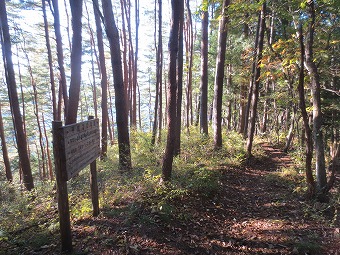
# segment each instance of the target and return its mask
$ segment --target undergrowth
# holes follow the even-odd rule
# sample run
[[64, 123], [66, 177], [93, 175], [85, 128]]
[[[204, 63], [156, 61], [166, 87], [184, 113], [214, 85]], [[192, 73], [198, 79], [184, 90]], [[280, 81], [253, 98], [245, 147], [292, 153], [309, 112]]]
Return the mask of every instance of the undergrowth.
[[[167, 184], [160, 183], [162, 158], [164, 151], [164, 140], [154, 146], [151, 145], [151, 134], [132, 131], [131, 136], [131, 148], [133, 163], [133, 169], [128, 173], [123, 173], [118, 170], [118, 149], [116, 144], [109, 148], [107, 160], [98, 161], [98, 183], [100, 194], [100, 202], [101, 208], [113, 208], [124, 205], [133, 210], [140, 207], [130, 205], [135, 204], [147, 207], [152, 211], [170, 215], [173, 211], [173, 202], [182, 199], [187, 196], [197, 196], [208, 198], [218, 192], [219, 186], [220, 169], [228, 165], [240, 165], [245, 156], [243, 139], [238, 133], [230, 132], [224, 136], [224, 147], [219, 151], [214, 151], [211, 137], [201, 135], [196, 128], [191, 128], [189, 132], [182, 133], [181, 156], [174, 159], [172, 182]], [[1, 205], [0, 220], [0, 241], [7, 240], [13, 240], [28, 230], [46, 230], [54, 235], [58, 229], [57, 197], [55, 183], [46, 181], [38, 183], [33, 191], [29, 192], [23, 190], [19, 184], [2, 182], [0, 184], [0, 201]], [[92, 207], [90, 194], [89, 169], [84, 169], [79, 175], [68, 182], [70, 211], [72, 222], [92, 215]]]
[[[194, 126], [188, 131], [182, 133], [181, 154], [174, 159], [171, 183], [162, 183], [161, 178], [161, 168], [165, 145], [165, 133], [162, 142], [151, 146], [151, 134], [132, 131], [131, 136], [131, 148], [133, 168], [128, 172], [123, 173], [119, 170], [118, 161], [118, 145], [108, 147], [108, 155], [106, 160], [98, 161], [98, 182], [101, 213], [98, 217], [125, 217], [126, 225], [138, 221], [146, 222], [153, 224], [161, 220], [165, 222], [172, 220], [182, 220], [187, 218], [181, 207], [191, 196], [200, 199], [210, 199], [219, 192], [221, 175], [230, 168], [241, 166], [245, 160], [245, 145], [242, 136], [234, 132], [230, 132], [224, 135], [223, 147], [218, 151], [213, 150], [212, 136], [202, 136]], [[26, 248], [39, 249], [47, 245], [59, 243], [59, 230], [56, 187], [54, 182], [39, 182], [33, 191], [29, 192], [23, 191], [19, 184], [0, 182], [0, 248], [15, 247], [17, 254], [23, 253]], [[89, 168], [81, 171], [79, 175], [68, 182], [71, 224], [92, 217], [92, 208], [89, 175]], [[299, 182], [299, 173], [295, 173], [293, 169], [287, 169], [279, 173], [278, 178], [283, 179], [293, 188], [294, 183]], [[253, 153], [257, 159], [266, 156], [255, 141]]]

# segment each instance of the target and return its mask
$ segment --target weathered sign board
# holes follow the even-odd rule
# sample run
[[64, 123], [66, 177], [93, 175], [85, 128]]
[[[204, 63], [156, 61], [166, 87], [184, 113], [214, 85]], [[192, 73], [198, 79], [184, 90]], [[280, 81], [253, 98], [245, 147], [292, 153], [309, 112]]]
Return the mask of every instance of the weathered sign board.
[[90, 173], [91, 193], [93, 208], [93, 215], [98, 217], [99, 211], [98, 189], [97, 180], [96, 159], [100, 154], [100, 143], [99, 120], [89, 116], [89, 120], [84, 122], [63, 126], [61, 121], [52, 121], [53, 131], [53, 146], [55, 166], [56, 180], [58, 196], [58, 208], [60, 227], [62, 251], [72, 251], [72, 240], [69, 205], [67, 187], [67, 182], [84, 168], [90, 164]]
[[69, 125], [61, 127], [63, 131], [64, 151], [65, 155], [67, 176], [67, 180], [69, 180], [80, 172], [84, 168], [94, 161], [100, 154], [100, 142], [99, 119], [94, 119], [83, 122]]

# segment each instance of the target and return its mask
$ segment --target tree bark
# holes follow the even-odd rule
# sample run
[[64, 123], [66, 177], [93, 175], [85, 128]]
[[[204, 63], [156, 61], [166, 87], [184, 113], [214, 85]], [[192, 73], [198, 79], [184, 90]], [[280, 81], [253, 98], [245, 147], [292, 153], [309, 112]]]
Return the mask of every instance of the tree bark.
[[296, 110], [294, 108], [293, 114], [291, 118], [291, 122], [290, 126], [289, 131], [286, 137], [286, 143], [285, 147], [283, 151], [286, 153], [287, 153], [291, 145], [294, 135], [294, 127]]
[[[161, 123], [158, 122], [162, 122], [161, 121], [158, 116], [159, 115], [161, 110], [161, 106], [160, 102], [161, 100], [161, 96], [160, 92], [162, 89], [162, 79], [163, 59], [162, 36], [162, 0], [158, 0], [158, 30], [157, 30], [156, 5], [157, 7], [156, 2], [155, 0], [155, 37], [156, 59], [156, 94], [155, 98], [154, 117], [152, 135], [151, 144], [154, 145], [156, 140], [157, 130], [157, 128], [160, 128]], [[157, 38], [158, 36], [158, 44], [157, 41], [156, 36]]]
[[250, 125], [249, 128], [247, 143], [247, 158], [250, 159], [251, 155], [254, 133], [255, 129], [255, 125], [257, 114], [257, 106], [259, 94], [260, 79], [259, 81], [261, 69], [260, 64], [262, 59], [262, 55], [264, 40], [265, 25], [266, 7], [266, 3], [265, 1], [262, 5], [260, 16], [259, 34], [258, 38], [255, 39], [258, 40], [258, 46], [256, 56], [256, 65], [254, 79], [254, 86], [252, 96]]
[[52, 104], [53, 120], [57, 120], [58, 118], [58, 113], [57, 104], [56, 93], [54, 75], [53, 64], [51, 48], [49, 35], [49, 31], [48, 27], [49, 27], [47, 19], [46, 10], [46, 0], [42, 0], [42, 7], [44, 22], [44, 27], [46, 44], [48, 60], [50, 79], [51, 88]]
[[308, 188], [308, 196], [310, 197], [314, 196], [315, 190], [315, 183], [313, 175], [312, 166], [313, 148], [312, 133], [311, 129], [309, 125], [309, 121], [308, 114], [306, 110], [305, 98], [304, 87], [304, 76], [305, 78], [304, 72], [305, 50], [302, 31], [302, 27], [300, 24], [299, 29], [299, 33], [300, 53], [300, 60], [299, 81], [298, 85], [299, 101], [299, 106], [303, 120], [304, 127], [305, 141], [305, 151], [306, 155], [305, 160], [305, 170], [306, 180]]
[[[122, 23], [122, 43], [123, 51], [122, 49], [123, 67], [123, 79], [125, 91], [125, 95], [128, 99], [129, 95], [129, 69], [127, 56], [128, 52], [128, 47], [126, 31], [125, 18], [125, 9], [126, 9], [124, 0], [120, 0], [121, 7]], [[128, 100], [126, 98], [126, 100], [128, 104]], [[127, 105], [127, 107], [130, 107], [130, 105]]]
[[70, 0], [70, 4], [72, 16], [72, 26], [73, 34], [72, 39], [71, 62], [71, 79], [70, 83], [69, 94], [68, 111], [66, 117], [66, 125], [78, 122], [77, 121], [77, 114], [79, 103], [80, 94], [81, 78], [81, 69], [82, 47], [82, 24], [81, 20], [82, 16], [82, 0], [78, 0], [76, 1]]
[[230, 0], [224, 0], [222, 8], [222, 16], [220, 20], [219, 27], [218, 43], [218, 47], [216, 63], [216, 69], [214, 87], [213, 112], [213, 122], [214, 144], [214, 149], [216, 150], [222, 148], [222, 132], [221, 128], [222, 122], [222, 98], [223, 90], [224, 72], [225, 66], [224, 68], [226, 51], [227, 29], [227, 24], [228, 20], [227, 15], [227, 8], [229, 4]]
[[313, 48], [315, 25], [315, 10], [314, 1], [307, 1], [309, 7], [308, 12], [310, 21], [308, 25], [308, 30], [306, 46], [305, 52], [306, 66], [310, 76], [311, 80], [312, 99], [313, 105], [313, 137], [315, 149], [316, 171], [317, 194], [321, 196], [324, 192], [327, 185], [327, 180], [325, 163], [324, 146], [322, 127], [323, 123], [323, 118], [321, 108], [320, 83], [320, 79], [317, 66], [313, 58]]
[[14, 69], [12, 59], [11, 41], [10, 36], [6, 8], [5, 1], [0, 1], [0, 34], [4, 65], [5, 71], [6, 81], [8, 89], [8, 94], [11, 107], [12, 114], [14, 118], [14, 124], [16, 132], [16, 139], [18, 150], [20, 163], [22, 168], [24, 185], [27, 190], [30, 190], [34, 188], [34, 184], [32, 174], [31, 167], [28, 155], [26, 135], [23, 129], [23, 122], [21, 116], [16, 83]]
[[123, 77], [121, 55], [118, 29], [117, 28], [114, 17], [111, 0], [102, 0], [102, 5], [105, 22], [105, 27], [110, 46], [111, 60], [112, 69], [114, 78], [115, 99], [116, 113], [116, 119], [118, 136], [119, 156], [119, 162], [121, 170], [127, 170], [131, 169], [131, 161], [130, 142], [128, 124], [128, 114], [127, 107]]
[[[53, 7], [54, 27], [56, 39], [57, 51], [57, 56], [60, 75], [59, 80], [59, 87], [62, 92], [63, 99], [64, 103], [64, 116], [67, 116], [68, 108], [68, 94], [67, 90], [66, 77], [64, 65], [64, 58], [62, 40], [61, 32], [60, 27], [60, 18], [59, 13], [58, 0], [52, 0]], [[61, 121], [61, 111], [58, 111], [58, 115], [57, 119]], [[61, 101], [61, 98], [59, 98], [59, 101]]]
[[[240, 99], [239, 118], [239, 126], [238, 131], [240, 134], [244, 134], [245, 130], [245, 122], [247, 103], [246, 105], [247, 99], [247, 86], [246, 82], [242, 81], [240, 87], [240, 96], [239, 101]], [[247, 40], [248, 40], [249, 34], [249, 27], [247, 23], [246, 24], [245, 22], [243, 31], [244, 39]], [[246, 62], [242, 57], [242, 63], [243, 69], [246, 65], [245, 61]], [[249, 15], [247, 14], [244, 16], [246, 17]]]
[[189, 127], [189, 126], [193, 124], [192, 109], [192, 74], [193, 62], [194, 40], [193, 31], [192, 16], [190, 6], [190, 1], [186, 0], [186, 11], [187, 9], [186, 28], [185, 38], [186, 44], [186, 58], [187, 74], [186, 103], [186, 125], [188, 131]]
[[268, 99], [269, 88], [269, 77], [268, 79], [267, 77], [265, 86], [265, 90], [264, 92], [266, 97], [263, 104], [263, 113], [262, 122], [260, 126], [261, 130], [262, 133], [266, 133], [267, 131], [268, 112], [269, 98]]
[[51, 156], [50, 152], [49, 139], [47, 133], [45, 121], [44, 114], [42, 111], [42, 119], [44, 134], [45, 139], [46, 143], [46, 150], [48, 166], [49, 173], [49, 177], [52, 182], [53, 179], [53, 169]]
[[179, 47], [180, 15], [182, 0], [171, 0], [172, 13], [171, 16], [171, 27], [169, 41], [169, 75], [168, 73], [169, 80], [167, 90], [167, 122], [168, 128], [167, 141], [164, 155], [162, 165], [162, 178], [164, 182], [170, 181], [172, 172], [172, 168], [175, 146], [176, 134], [177, 108], [176, 103], [177, 105], [177, 89], [178, 85], [177, 80], [177, 64]]
[[243, 132], [243, 136], [246, 140], [248, 134], [249, 118], [250, 113], [251, 109], [252, 96], [253, 92], [254, 84], [254, 78], [256, 70], [257, 62], [256, 63], [257, 58], [258, 42], [259, 42], [258, 37], [259, 39], [259, 34], [261, 19], [261, 15], [259, 15], [258, 18], [258, 20], [256, 32], [255, 43], [253, 56], [253, 60], [251, 72], [251, 77], [249, 86], [248, 90], [247, 103], [245, 107], [244, 126]]
[[[226, 128], [228, 131], [231, 130], [232, 122], [232, 105], [231, 98], [228, 98], [226, 104]], [[229, 95], [231, 94], [232, 82], [232, 64], [228, 64], [226, 68], [227, 73], [226, 78], [226, 94]]]
[[[200, 113], [199, 118], [200, 122], [200, 132], [205, 135], [208, 135], [208, 47], [209, 49], [208, 33], [209, 15], [208, 10], [204, 10], [202, 14], [202, 29], [201, 52], [201, 69], [200, 92]], [[207, 1], [203, 0], [203, 3]]]
[[101, 142], [102, 146], [101, 153], [101, 158], [105, 158], [107, 154], [108, 136], [108, 99], [107, 101], [108, 94], [107, 73], [105, 60], [104, 49], [103, 39], [103, 35], [100, 18], [98, 0], [93, 0], [93, 5], [95, 18], [97, 37], [97, 44], [99, 56], [99, 62], [100, 68], [99, 68], [101, 76], [101, 83], [102, 99], [101, 103], [102, 115], [102, 119]]
[[34, 114], [36, 117], [37, 125], [39, 133], [39, 143], [41, 152], [42, 170], [42, 178], [45, 179], [46, 179], [47, 175], [46, 166], [46, 158], [43, 137], [43, 132], [40, 121], [39, 107], [38, 96], [37, 86], [35, 81], [28, 57], [27, 53], [25, 53], [28, 61], [28, 65], [29, 71], [31, 78], [31, 84], [33, 89], [33, 93], [34, 109]]
[[[137, 104], [137, 92], [139, 95], [138, 99], [139, 98], [140, 98], [137, 75], [138, 71], [138, 62], [139, 34], [139, 21], [140, 23], [139, 14], [139, 0], [135, 0], [135, 47], [134, 56], [133, 77], [134, 97], [134, 124], [136, 129], [137, 127], [137, 109], [139, 109], [140, 109], [140, 103]], [[139, 122], [141, 125], [140, 111], [138, 110], [139, 114], [138, 113], [139, 118]]]
[[[18, 71], [19, 79], [20, 93], [21, 103], [23, 128], [25, 136], [26, 136], [27, 132], [26, 127], [26, 104], [25, 99], [23, 86], [22, 79], [21, 68], [21, 64], [19, 59], [18, 57], [17, 62]], [[29, 145], [27, 147], [28, 153], [29, 159], [30, 157], [30, 149]], [[18, 56], [19, 54], [19, 52], [18, 45], [16, 45], [16, 52]], [[13, 119], [13, 123], [14, 125], [14, 121]], [[15, 130], [15, 125], [14, 128]]]
[[[95, 58], [96, 60], [97, 65], [99, 61], [98, 58], [98, 54], [96, 50], [95, 40], [94, 37], [94, 33], [91, 25], [90, 18], [86, 2], [84, 2], [87, 15], [87, 24], [89, 32], [90, 38], [91, 59], [91, 64], [92, 84], [92, 95], [94, 114], [94, 118], [98, 118], [98, 112], [97, 93], [97, 87], [95, 69]], [[91, 80], [90, 76], [88, 80]], [[98, 67], [99, 67], [100, 70], [100, 64]]]
[[5, 137], [4, 127], [3, 122], [1, 104], [0, 105], [0, 133], [1, 145], [3, 157], [5, 169], [6, 177], [7, 181], [12, 182], [13, 180], [13, 178], [10, 163], [8, 152], [7, 145]]
[[183, 86], [183, 47], [184, 49], [183, 40], [183, 34], [184, 12], [184, 1], [181, 1], [179, 12], [180, 19], [179, 24], [178, 46], [177, 68], [177, 99], [176, 108], [177, 106], [176, 115], [176, 134], [175, 143], [174, 156], [178, 156], [180, 153], [181, 134], [182, 112], [182, 108]]

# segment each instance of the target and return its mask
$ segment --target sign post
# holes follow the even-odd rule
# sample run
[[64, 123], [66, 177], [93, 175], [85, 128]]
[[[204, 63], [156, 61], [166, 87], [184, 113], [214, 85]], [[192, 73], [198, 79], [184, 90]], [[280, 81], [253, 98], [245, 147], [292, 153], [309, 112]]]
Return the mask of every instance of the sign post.
[[89, 120], [79, 123], [63, 126], [61, 121], [52, 121], [53, 135], [53, 146], [58, 197], [58, 208], [60, 224], [61, 239], [62, 251], [72, 251], [72, 237], [71, 230], [69, 206], [67, 186], [67, 181], [78, 174], [81, 170], [90, 164], [91, 176], [90, 176], [93, 211], [93, 215], [96, 216], [99, 214], [98, 189], [97, 182], [96, 159], [100, 154], [100, 143], [99, 120], [89, 116]]
[[[91, 194], [93, 209], [93, 216], [95, 217], [99, 215], [99, 201], [98, 188], [97, 173], [96, 160], [94, 160], [90, 165], [90, 178]], [[93, 116], [89, 116], [88, 120], [94, 119], [94, 117]]]
[[66, 166], [65, 161], [65, 155], [63, 152], [63, 138], [61, 130], [62, 126], [62, 121], [55, 121], [52, 123], [53, 131], [53, 146], [55, 166], [55, 170], [57, 187], [58, 209], [60, 226], [61, 240], [62, 251], [72, 251], [72, 240], [70, 220], [69, 204], [67, 186]]

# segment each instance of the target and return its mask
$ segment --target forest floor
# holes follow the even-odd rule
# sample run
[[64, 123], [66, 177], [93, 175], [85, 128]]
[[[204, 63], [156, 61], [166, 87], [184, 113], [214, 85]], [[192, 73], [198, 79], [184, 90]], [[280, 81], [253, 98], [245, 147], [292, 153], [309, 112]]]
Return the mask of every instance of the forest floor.
[[[297, 192], [292, 192], [292, 184], [287, 179], [273, 174], [283, 168], [294, 168], [293, 163], [289, 156], [268, 144], [261, 144], [266, 156], [260, 159], [254, 159], [250, 164], [235, 168], [221, 165], [222, 177], [218, 194], [211, 197], [193, 196], [186, 196], [173, 202], [166, 213], [155, 212], [148, 207], [137, 206], [132, 214], [131, 207], [127, 210], [128, 205], [121, 205], [116, 208], [104, 208], [100, 216], [96, 218], [88, 218], [77, 220], [72, 223], [74, 254], [127, 254], [131, 255], [144, 254], [154, 255], [205, 254], [291, 254], [330, 255], [340, 254], [340, 244], [339, 217], [334, 216], [337, 208], [333, 208], [327, 204], [307, 201]], [[24, 254], [60, 254], [60, 245], [55, 243], [41, 247], [38, 251], [28, 250]]]

